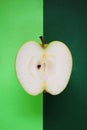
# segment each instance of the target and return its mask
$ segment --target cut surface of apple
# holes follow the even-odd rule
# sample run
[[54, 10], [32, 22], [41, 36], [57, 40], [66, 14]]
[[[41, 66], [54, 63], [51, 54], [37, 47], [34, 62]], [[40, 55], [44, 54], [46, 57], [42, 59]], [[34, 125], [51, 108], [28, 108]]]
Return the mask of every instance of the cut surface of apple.
[[19, 50], [16, 59], [16, 70], [17, 76], [22, 86], [25, 90], [27, 92], [32, 95], [36, 95], [44, 91], [44, 90], [53, 95], [56, 95], [60, 93], [65, 89], [67, 85], [71, 74], [72, 66], [72, 57], [70, 51], [67, 46], [63, 43], [59, 41], [54, 41], [49, 44], [48, 45], [47, 47], [43, 47], [38, 43], [34, 41], [32, 41], [25, 43]]

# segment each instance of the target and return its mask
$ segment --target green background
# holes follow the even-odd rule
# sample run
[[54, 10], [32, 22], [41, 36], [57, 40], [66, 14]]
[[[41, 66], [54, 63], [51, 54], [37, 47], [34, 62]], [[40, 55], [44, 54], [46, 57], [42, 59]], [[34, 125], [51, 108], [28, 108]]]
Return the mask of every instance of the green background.
[[67, 87], [60, 95], [54, 96], [45, 93], [43, 97], [43, 119], [44, 123], [43, 124], [44, 130], [87, 130], [87, 1], [85, 0], [44, 0], [44, 32], [45, 42], [48, 43], [51, 41], [55, 40], [59, 40], [67, 44], [70, 49], [72, 53], [73, 59], [73, 69], [72, 73], [71, 78]]
[[40, 42], [39, 37], [41, 35], [43, 35], [43, 1], [41, 0], [0, 0], [0, 130], [42, 130], [43, 125], [43, 118], [42, 111], [43, 107], [42, 100], [42, 94], [39, 95], [35, 97], [28, 95], [22, 88], [17, 79], [15, 71], [15, 60], [18, 49], [20, 48], [22, 44], [30, 40], [34, 40], [38, 42]]

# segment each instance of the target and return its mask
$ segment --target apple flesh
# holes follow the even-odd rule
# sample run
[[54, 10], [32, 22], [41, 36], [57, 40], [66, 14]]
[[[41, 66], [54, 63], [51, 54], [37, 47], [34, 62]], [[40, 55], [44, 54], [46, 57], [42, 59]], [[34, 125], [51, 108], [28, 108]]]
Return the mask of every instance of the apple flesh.
[[44, 44], [43, 43], [43, 47], [38, 43], [34, 41], [32, 41], [25, 43], [19, 50], [16, 59], [16, 70], [17, 76], [22, 86], [25, 90], [27, 92], [32, 95], [36, 95], [44, 91], [44, 90], [53, 95], [56, 95], [60, 93], [65, 89], [67, 85], [71, 74], [72, 66], [72, 57], [70, 51], [67, 46], [63, 43], [59, 41], [54, 41], [50, 43], [46, 48]]

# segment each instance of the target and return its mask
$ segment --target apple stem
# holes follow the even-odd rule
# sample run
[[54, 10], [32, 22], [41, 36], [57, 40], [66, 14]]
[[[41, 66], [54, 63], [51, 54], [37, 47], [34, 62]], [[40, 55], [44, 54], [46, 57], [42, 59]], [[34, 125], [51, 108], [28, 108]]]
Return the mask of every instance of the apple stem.
[[44, 40], [42, 36], [40, 36], [40, 38], [42, 42], [42, 46], [44, 49]]

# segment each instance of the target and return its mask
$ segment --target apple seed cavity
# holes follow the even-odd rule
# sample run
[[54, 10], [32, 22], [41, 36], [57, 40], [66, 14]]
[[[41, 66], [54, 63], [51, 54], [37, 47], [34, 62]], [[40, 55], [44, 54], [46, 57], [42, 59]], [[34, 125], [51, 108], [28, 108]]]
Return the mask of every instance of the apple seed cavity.
[[37, 66], [38, 71], [41, 67], [41, 65], [39, 63]]

